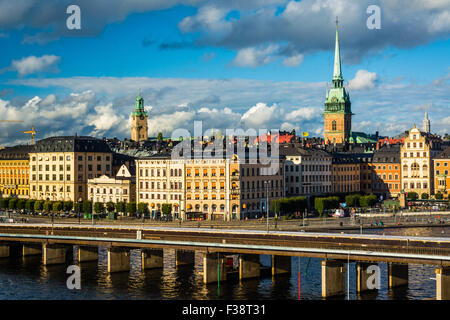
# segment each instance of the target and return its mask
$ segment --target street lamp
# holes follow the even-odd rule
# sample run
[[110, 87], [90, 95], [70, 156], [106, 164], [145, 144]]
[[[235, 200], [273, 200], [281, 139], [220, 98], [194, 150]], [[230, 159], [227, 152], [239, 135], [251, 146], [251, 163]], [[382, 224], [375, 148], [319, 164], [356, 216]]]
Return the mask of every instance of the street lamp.
[[81, 216], [80, 203], [82, 202], [82, 198], [80, 197], [78, 200], [78, 204], [77, 202], [78, 206], [77, 205], [78, 209], [78, 216], [79, 224], [81, 224]]
[[268, 205], [269, 207], [268, 198], [268, 193], [269, 181], [264, 181], [264, 184], [266, 188], [266, 216], [267, 220], [266, 218], [267, 226], [267, 232], [269, 232], [269, 210]]
[[94, 198], [92, 195], [91, 206], [91, 211], [92, 221], [92, 225], [94, 225]]

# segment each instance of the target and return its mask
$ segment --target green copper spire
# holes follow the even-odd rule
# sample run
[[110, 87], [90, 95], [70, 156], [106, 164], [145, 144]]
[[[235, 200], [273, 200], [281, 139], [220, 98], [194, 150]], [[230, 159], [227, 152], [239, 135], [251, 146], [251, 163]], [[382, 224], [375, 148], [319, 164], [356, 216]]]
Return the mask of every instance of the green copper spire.
[[144, 99], [141, 97], [140, 92], [140, 88], [139, 90], [139, 94], [137, 98], [136, 99], [135, 109], [133, 113], [134, 115], [139, 116], [147, 116], [147, 113], [145, 112], [144, 105]]
[[343, 80], [341, 69], [340, 50], [339, 45], [338, 26], [338, 19], [336, 16], [336, 33], [335, 52], [334, 65], [333, 80]]

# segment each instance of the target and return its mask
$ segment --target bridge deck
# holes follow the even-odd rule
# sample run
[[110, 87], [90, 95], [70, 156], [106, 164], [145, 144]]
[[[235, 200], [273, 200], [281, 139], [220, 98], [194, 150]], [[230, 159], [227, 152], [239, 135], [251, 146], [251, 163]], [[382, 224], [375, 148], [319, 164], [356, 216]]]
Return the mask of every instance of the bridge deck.
[[[14, 224], [0, 224], [0, 241], [15, 242], [28, 242], [53, 243], [79, 245], [92, 245], [137, 248], [165, 248], [195, 250], [206, 252], [248, 253], [314, 257], [330, 259], [339, 259], [365, 261], [381, 261], [401, 263], [419, 263], [437, 265], [450, 265], [450, 237], [418, 237], [325, 233], [249, 230], [223, 230], [204, 228], [173, 228], [155, 227], [99, 225], [91, 226], [59, 224], [50, 225], [46, 224]], [[137, 239], [138, 230], [142, 236]]]

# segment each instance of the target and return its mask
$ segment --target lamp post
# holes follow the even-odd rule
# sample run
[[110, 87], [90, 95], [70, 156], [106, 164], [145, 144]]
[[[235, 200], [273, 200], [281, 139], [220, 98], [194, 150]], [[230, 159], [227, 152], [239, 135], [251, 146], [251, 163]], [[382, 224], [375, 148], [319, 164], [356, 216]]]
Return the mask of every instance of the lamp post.
[[79, 226], [81, 223], [81, 216], [80, 203], [82, 202], [82, 198], [80, 197], [78, 200], [78, 214]]
[[267, 224], [266, 229], [267, 227], [267, 232], [269, 232], [269, 210], [268, 205], [269, 207], [268, 198], [268, 191], [269, 181], [264, 181], [264, 184], [266, 188], [266, 220]]
[[91, 211], [92, 221], [92, 225], [94, 225], [94, 198], [92, 195], [91, 206]]

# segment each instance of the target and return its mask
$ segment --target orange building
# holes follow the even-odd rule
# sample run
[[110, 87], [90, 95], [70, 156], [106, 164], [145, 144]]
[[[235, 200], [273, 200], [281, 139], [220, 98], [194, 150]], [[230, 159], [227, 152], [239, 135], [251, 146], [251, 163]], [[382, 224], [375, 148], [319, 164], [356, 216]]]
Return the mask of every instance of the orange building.
[[447, 147], [444, 151], [437, 155], [435, 159], [433, 160], [434, 164], [434, 178], [435, 180], [434, 185], [435, 189], [434, 192], [435, 194], [439, 193], [443, 194], [444, 198], [447, 199], [450, 192], [450, 147]]
[[372, 185], [373, 193], [377, 195], [382, 195], [385, 199], [391, 197], [397, 197], [401, 190], [401, 185], [400, 150], [401, 144], [395, 144], [393, 145], [389, 144], [383, 146], [377, 150], [374, 151], [372, 166]]

